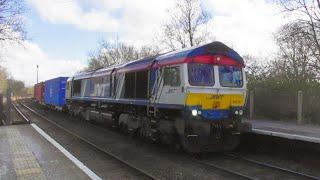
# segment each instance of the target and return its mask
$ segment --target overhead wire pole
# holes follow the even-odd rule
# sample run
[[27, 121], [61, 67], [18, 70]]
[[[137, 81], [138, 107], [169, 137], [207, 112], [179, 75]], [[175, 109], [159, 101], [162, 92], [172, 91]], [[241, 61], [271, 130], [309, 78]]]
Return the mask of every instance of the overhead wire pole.
[[39, 65], [37, 63], [37, 85], [38, 83], [38, 73]]

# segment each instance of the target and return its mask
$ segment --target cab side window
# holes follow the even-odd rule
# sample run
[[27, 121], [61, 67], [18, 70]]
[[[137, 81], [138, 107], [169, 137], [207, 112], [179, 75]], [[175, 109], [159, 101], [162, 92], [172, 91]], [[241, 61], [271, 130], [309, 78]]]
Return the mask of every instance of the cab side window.
[[164, 68], [164, 85], [167, 86], [177, 87], [180, 86], [181, 82], [180, 77], [180, 71], [179, 67], [166, 67], [168, 68]]

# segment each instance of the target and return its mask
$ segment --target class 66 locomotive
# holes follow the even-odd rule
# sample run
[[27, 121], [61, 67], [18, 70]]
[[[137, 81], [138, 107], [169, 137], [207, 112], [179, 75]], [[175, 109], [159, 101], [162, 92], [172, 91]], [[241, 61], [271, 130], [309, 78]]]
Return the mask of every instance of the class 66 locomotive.
[[228, 151], [233, 149], [239, 144], [241, 133], [251, 130], [250, 124], [243, 121], [244, 108], [246, 95], [246, 81], [244, 69], [245, 65], [243, 60], [239, 54], [221, 42], [213, 42], [209, 44], [146, 58], [93, 71], [79, 73], [67, 80], [66, 87], [66, 100], [65, 109], [72, 115], [80, 116], [86, 120], [99, 120], [108, 123], [113, 127], [132, 135], [139, 136], [154, 141], [160, 141], [166, 144], [178, 144], [189, 152], [196, 153], [218, 151]]

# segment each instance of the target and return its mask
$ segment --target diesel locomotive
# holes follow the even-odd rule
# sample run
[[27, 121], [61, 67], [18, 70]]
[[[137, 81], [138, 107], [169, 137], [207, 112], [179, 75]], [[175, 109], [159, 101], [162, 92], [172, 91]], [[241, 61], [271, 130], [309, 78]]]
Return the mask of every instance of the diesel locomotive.
[[146, 138], [155, 141], [160, 141], [167, 144], [179, 144], [186, 150], [193, 153], [219, 151], [228, 151], [234, 149], [239, 143], [241, 134], [250, 128], [250, 124], [245, 123], [242, 119], [246, 96], [246, 79], [244, 70], [245, 66], [244, 61], [238, 53], [221, 42], [213, 42], [209, 44], [146, 58], [93, 71], [79, 73], [67, 79], [65, 95], [66, 101], [65, 107], [70, 114], [82, 116], [85, 120], [99, 119], [109, 123], [114, 127], [128, 133]]

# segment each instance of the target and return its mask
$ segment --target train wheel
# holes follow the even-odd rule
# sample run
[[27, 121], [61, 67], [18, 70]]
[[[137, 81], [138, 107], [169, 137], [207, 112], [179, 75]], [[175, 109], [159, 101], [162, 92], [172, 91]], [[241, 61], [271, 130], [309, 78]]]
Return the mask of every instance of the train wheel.
[[119, 128], [122, 133], [127, 134], [128, 134], [128, 128], [127, 124], [123, 123], [120, 123]]
[[196, 139], [191, 139], [184, 136], [182, 137], [180, 137], [180, 142], [181, 146], [184, 150], [185, 151], [190, 154], [194, 154], [201, 153], [201, 148], [197, 142]]
[[223, 150], [224, 151], [231, 151], [238, 147], [238, 146], [240, 143], [240, 135], [230, 135], [224, 138], [226, 139], [225, 141], [223, 147], [224, 145]]
[[178, 137], [173, 135], [173, 134], [161, 134], [160, 139], [161, 144], [163, 144], [168, 145], [170, 150], [174, 152], [178, 152], [182, 150], [182, 147], [178, 139], [175, 137]]

